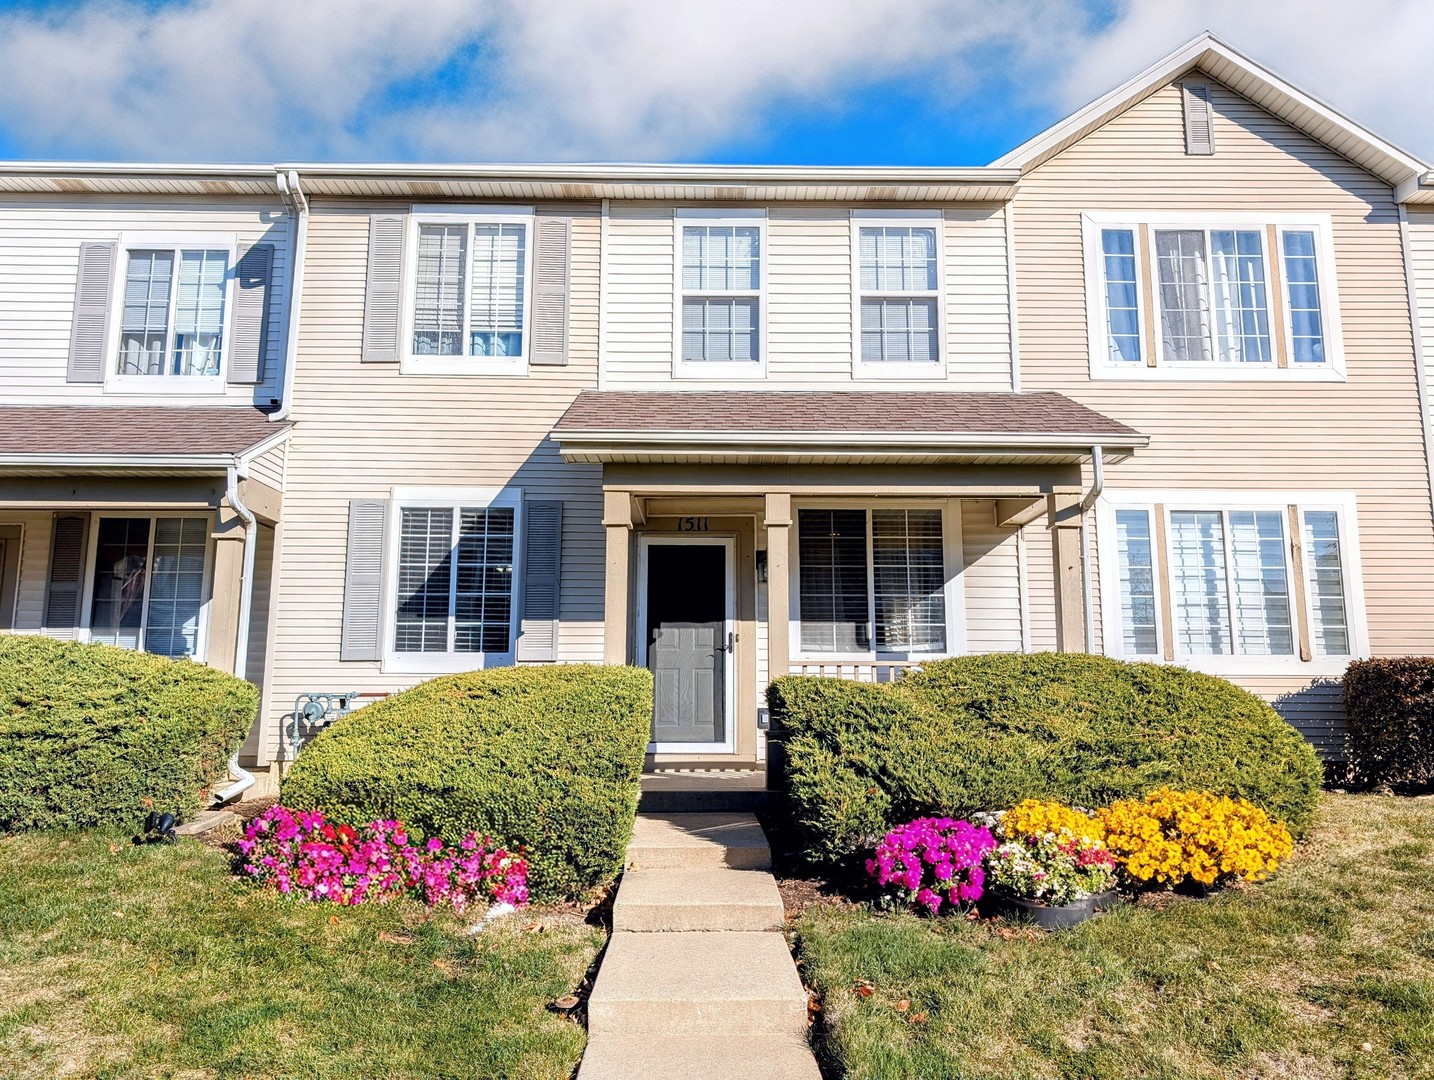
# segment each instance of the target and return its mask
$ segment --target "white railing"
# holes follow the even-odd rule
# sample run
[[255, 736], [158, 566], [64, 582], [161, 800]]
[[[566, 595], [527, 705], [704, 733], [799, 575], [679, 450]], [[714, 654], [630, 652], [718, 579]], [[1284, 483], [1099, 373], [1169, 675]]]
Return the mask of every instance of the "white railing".
[[917, 669], [921, 666], [920, 661], [908, 660], [883, 660], [863, 661], [792, 661], [789, 666], [789, 673], [795, 675], [828, 677], [867, 683], [886, 683], [898, 681], [909, 671]]

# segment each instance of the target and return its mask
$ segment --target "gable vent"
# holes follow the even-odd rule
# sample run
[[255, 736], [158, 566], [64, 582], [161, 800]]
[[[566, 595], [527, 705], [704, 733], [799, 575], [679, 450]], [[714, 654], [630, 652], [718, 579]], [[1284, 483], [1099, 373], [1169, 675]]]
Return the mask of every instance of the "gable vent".
[[1182, 83], [1182, 92], [1186, 153], [1190, 155], [1210, 155], [1214, 154], [1212, 112], [1210, 101], [1210, 86], [1205, 83]]

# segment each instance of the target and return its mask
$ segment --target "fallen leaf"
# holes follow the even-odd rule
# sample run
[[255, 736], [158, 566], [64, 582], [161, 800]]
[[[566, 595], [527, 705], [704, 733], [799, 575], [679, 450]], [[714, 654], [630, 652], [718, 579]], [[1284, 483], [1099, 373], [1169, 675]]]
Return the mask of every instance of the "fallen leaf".
[[338, 925], [340, 921], [337, 915], [330, 915], [328, 921], [330, 925]]
[[452, 974], [455, 969], [453, 964], [446, 960], [439, 958], [433, 961], [433, 966], [446, 974]]
[[894, 1008], [899, 1012], [904, 1013], [910, 1009], [911, 1002], [907, 999], [903, 999], [895, 1003]]
[[910, 1023], [915, 1024], [925, 1023], [928, 1018], [926, 1012], [918, 1012], [909, 1015], [908, 1019]]
[[1207, 963], [1207, 968], [1212, 971], [1220, 971], [1221, 969], [1220, 965], [1215, 961], [1212, 960]]
[[554, 1008], [564, 1012], [572, 1010], [578, 1006], [580, 999], [575, 995], [562, 995], [551, 1003]]
[[869, 998], [874, 992], [874, 988], [870, 980], [860, 979], [855, 982], [852, 990], [859, 996], [863, 998]]
[[113, 917], [118, 918], [124, 918], [124, 912], [120, 910], [116, 910], [112, 912]]
[[522, 929], [526, 932], [531, 933], [535, 932], [540, 933], [545, 930], [544, 924], [540, 922], [534, 922], [525, 925]]
[[1094, 972], [1098, 975], [1103, 975], [1103, 968], [1099, 966], [1094, 967]]
[[413, 935], [401, 932], [392, 934], [386, 931], [380, 931], [377, 938], [381, 941], [404, 945], [410, 945], [414, 943], [415, 939]]
[[1368, 1042], [1362, 1042], [1360, 1045], [1360, 1050], [1365, 1052], [1369, 1052], [1373, 1050], [1372, 1043]]
[[120, 845], [112, 843], [108, 846], [111, 853], [117, 853], [120, 849]]
[[1011, 940], [1015, 935], [1015, 931], [1006, 927], [998, 927], [994, 929], [998, 936], [1005, 940]]

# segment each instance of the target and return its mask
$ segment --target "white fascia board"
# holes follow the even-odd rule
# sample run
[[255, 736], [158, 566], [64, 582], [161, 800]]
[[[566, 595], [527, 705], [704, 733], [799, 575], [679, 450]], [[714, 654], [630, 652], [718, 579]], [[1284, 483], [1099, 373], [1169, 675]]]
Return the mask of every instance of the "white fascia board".
[[1044, 162], [1067, 139], [1099, 120], [1118, 115], [1189, 69], [1205, 66], [1210, 60], [1219, 59], [1243, 70], [1293, 107], [1303, 107], [1390, 160], [1383, 170], [1370, 169], [1391, 185], [1398, 185], [1429, 171], [1429, 165], [1352, 120], [1304, 90], [1224, 43], [1209, 32], [1200, 34], [1123, 83], [991, 163], [993, 169], [1017, 168], [1024, 172]]

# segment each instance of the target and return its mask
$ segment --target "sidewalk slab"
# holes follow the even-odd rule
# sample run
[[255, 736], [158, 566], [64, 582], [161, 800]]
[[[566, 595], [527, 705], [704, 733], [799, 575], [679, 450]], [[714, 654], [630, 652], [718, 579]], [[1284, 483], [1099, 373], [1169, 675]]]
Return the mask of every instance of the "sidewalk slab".
[[749, 1035], [739, 1039], [709, 1035], [687, 1035], [666, 1037], [601, 1035], [590, 1039], [576, 1080], [800, 1080], [820, 1080], [820, 1072], [806, 1039], [792, 1035]]
[[614, 930], [656, 932], [707, 931], [751, 931], [780, 930], [784, 920], [784, 907], [773, 876], [765, 871], [721, 869], [652, 869], [639, 867], [625, 872], [614, 903], [613, 922]]
[[748, 870], [765, 870], [771, 867], [771, 854], [765, 834], [751, 813], [673, 813], [669, 814], [640, 814], [636, 820], [632, 839], [627, 850], [627, 864], [641, 868], [686, 868], [693, 869], [726, 867]]

